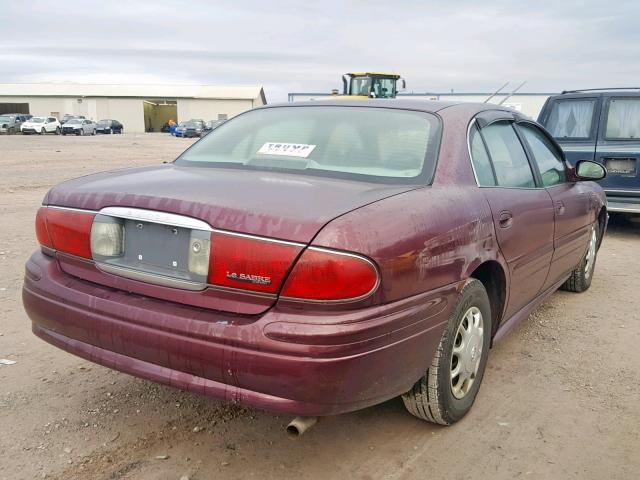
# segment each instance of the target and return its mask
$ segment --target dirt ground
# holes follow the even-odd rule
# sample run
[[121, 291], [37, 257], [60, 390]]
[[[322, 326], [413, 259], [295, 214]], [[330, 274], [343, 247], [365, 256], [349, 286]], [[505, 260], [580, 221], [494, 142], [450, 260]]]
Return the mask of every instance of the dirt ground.
[[482, 389], [470, 414], [453, 428], [426, 424], [406, 413], [399, 398], [352, 414], [326, 418], [301, 438], [292, 440], [283, 433], [289, 417], [237, 407], [114, 372], [60, 351], [33, 336], [21, 302], [23, 265], [36, 246], [33, 224], [35, 212], [48, 188], [65, 179], [107, 169], [158, 163], [173, 158], [193, 141], [159, 134], [86, 137], [0, 136], [0, 358], [15, 360], [15, 365], [0, 365], [0, 479], [174, 479], [245, 478], [312, 479], [516, 479], [624, 479], [639, 478], [640, 464], [640, 223], [614, 219], [601, 249], [591, 290], [583, 294], [557, 293], [492, 350]]

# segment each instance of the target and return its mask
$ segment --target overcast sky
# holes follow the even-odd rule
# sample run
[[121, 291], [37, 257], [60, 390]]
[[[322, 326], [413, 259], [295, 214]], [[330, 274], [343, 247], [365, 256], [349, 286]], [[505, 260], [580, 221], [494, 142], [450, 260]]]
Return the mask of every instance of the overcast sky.
[[523, 91], [544, 92], [576, 88], [612, 86], [639, 86], [640, 80], [640, 1], [628, 1], [456, 1], [298, 1], [132, 1], [0, 0], [0, 83], [25, 82], [263, 84], [268, 101], [284, 101], [288, 92], [327, 92], [341, 86], [340, 76], [347, 71], [394, 71], [406, 77], [408, 91], [491, 91], [510, 80], [512, 87], [524, 80], [528, 81]]

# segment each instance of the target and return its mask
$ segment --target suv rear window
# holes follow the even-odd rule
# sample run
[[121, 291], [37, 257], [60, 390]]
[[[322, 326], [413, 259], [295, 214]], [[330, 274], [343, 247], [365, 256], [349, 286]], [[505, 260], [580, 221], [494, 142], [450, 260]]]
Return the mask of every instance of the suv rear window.
[[551, 111], [545, 123], [548, 131], [557, 139], [584, 139], [590, 137], [595, 104], [596, 99], [567, 99], [565, 100], [556, 100], [552, 105]]
[[428, 113], [386, 108], [339, 106], [269, 107], [240, 115], [218, 127], [182, 155], [176, 162], [180, 165], [229, 167], [247, 169], [264, 169], [392, 183], [410, 183], [423, 176], [430, 179], [434, 169], [440, 129], [439, 120], [433, 115]]
[[640, 138], [640, 98], [615, 98], [610, 100], [606, 123], [605, 138], [612, 139], [636, 139]]

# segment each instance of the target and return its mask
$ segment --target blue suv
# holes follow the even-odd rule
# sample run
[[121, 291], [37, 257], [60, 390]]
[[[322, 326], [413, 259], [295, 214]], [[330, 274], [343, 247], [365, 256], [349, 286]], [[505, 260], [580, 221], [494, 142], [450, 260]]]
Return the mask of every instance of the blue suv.
[[567, 159], [574, 167], [578, 160], [592, 160], [604, 165], [608, 172], [607, 177], [599, 182], [605, 191], [608, 203], [608, 211], [640, 214], [640, 88], [610, 88], [567, 91], [549, 98], [540, 113], [538, 120], [556, 139], [564, 151]]

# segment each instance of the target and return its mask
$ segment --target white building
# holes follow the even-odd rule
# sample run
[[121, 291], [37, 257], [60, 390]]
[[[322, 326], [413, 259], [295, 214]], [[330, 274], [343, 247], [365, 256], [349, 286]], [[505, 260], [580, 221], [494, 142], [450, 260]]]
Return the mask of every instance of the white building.
[[[512, 108], [536, 120], [539, 113], [548, 97], [557, 93], [523, 93], [517, 92], [504, 101], [503, 106]], [[492, 95], [492, 92], [478, 93], [409, 93], [403, 92], [398, 94], [397, 98], [451, 101], [461, 101], [483, 103]], [[293, 102], [320, 99], [331, 97], [331, 93], [289, 93], [289, 101]], [[506, 94], [500, 93], [491, 99], [490, 103], [497, 104], [505, 100]]]
[[159, 131], [163, 124], [170, 119], [179, 121], [192, 119], [212, 120], [228, 118], [255, 107], [266, 104], [263, 88], [259, 86], [168, 85], [122, 85], [100, 84], [52, 83], [48, 84], [0, 84], [0, 113], [28, 113], [33, 115], [54, 116], [60, 119], [66, 114], [81, 115], [94, 120], [113, 119], [120, 121], [124, 126], [125, 132]]

